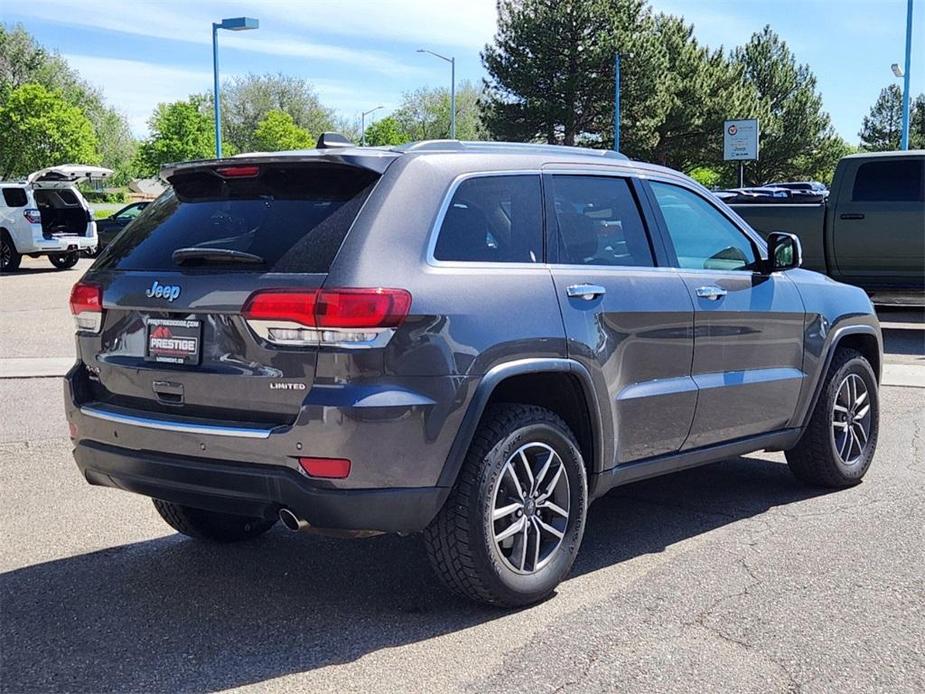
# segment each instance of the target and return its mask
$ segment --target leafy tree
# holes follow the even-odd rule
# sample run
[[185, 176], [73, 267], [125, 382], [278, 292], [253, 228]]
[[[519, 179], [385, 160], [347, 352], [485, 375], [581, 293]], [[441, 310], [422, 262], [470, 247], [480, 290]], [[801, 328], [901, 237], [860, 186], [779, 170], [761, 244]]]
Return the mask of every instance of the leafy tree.
[[399, 122], [395, 117], [390, 115], [380, 119], [367, 127], [365, 136], [366, 144], [370, 146], [376, 146], [399, 145], [409, 141], [411, 138], [403, 131]]
[[282, 110], [270, 110], [258, 124], [254, 133], [254, 142], [258, 151], [278, 151], [313, 148], [315, 144], [315, 140], [309, 132], [295, 124], [292, 116]]
[[[228, 142], [238, 151], [254, 151], [259, 149], [255, 134], [258, 124], [272, 111], [281, 111], [288, 114], [296, 126], [315, 135], [335, 129], [336, 117], [332, 110], [322, 105], [311, 83], [298, 77], [276, 74], [250, 74], [233, 77], [223, 82], [221, 96], [223, 145]], [[197, 95], [208, 110], [212, 109], [213, 97], [211, 93]]]
[[101, 91], [88, 83], [56, 53], [47, 51], [20, 25], [10, 28], [0, 25], [0, 102], [6, 92], [27, 83], [38, 83], [62, 96], [67, 102], [81, 109], [93, 125], [99, 150], [99, 163], [115, 170], [114, 180], [125, 179], [131, 174], [131, 166], [137, 144], [123, 115], [105, 104]]
[[687, 172], [688, 176], [707, 188], [713, 188], [719, 185], [722, 178], [722, 173], [716, 169], [704, 166], [699, 166]]
[[147, 175], [155, 175], [162, 164], [174, 162], [214, 157], [215, 141], [212, 119], [204, 112], [203, 102], [194, 96], [187, 100], [170, 103], [160, 103], [148, 123], [151, 134], [138, 148], [138, 167], [140, 172]]
[[92, 125], [80, 109], [70, 104], [58, 93], [50, 91], [40, 84], [26, 83], [9, 91], [0, 108], [0, 131], [3, 135], [0, 145], [0, 179], [24, 175], [45, 167], [63, 163], [76, 162], [94, 164], [99, 162], [96, 139]]
[[748, 162], [746, 170], [749, 181], [755, 183], [794, 178], [812, 172], [828, 170], [847, 145], [834, 131], [828, 113], [823, 110], [821, 97], [816, 90], [816, 79], [809, 67], [798, 63], [787, 45], [768, 25], [763, 30], [754, 34], [748, 42], [734, 51], [732, 61], [743, 69], [745, 82], [754, 87], [761, 101], [760, 109], [736, 117], [758, 117], [760, 121], [760, 159], [756, 162]]
[[859, 135], [862, 149], [868, 151], [883, 151], [899, 149], [901, 136], [902, 116], [902, 91], [899, 86], [892, 84], [882, 90], [868, 115], [864, 117]]
[[[404, 94], [402, 103], [392, 115], [397, 122], [401, 132], [406, 134], [405, 141], [412, 141], [449, 138], [451, 102], [449, 88], [440, 88], [423, 88]], [[456, 94], [456, 137], [461, 140], [478, 140], [483, 136], [479, 113], [479, 91], [470, 81], [464, 81], [457, 85]]]

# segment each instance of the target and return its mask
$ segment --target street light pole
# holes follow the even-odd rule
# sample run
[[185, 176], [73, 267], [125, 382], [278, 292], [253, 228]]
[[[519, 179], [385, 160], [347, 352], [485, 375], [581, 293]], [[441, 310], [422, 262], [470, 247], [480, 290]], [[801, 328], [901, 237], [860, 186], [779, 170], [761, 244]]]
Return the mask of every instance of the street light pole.
[[451, 88], [450, 92], [451, 100], [450, 129], [450, 139], [456, 139], [456, 105], [455, 82], [455, 57], [447, 57], [427, 49], [417, 49], [417, 53], [427, 53], [450, 63], [451, 67]]
[[366, 146], [365, 133], [365, 117], [370, 114], [378, 110], [384, 108], [381, 105], [367, 111], [361, 113], [361, 146]]
[[905, 55], [904, 83], [902, 97], [902, 122], [901, 141], [900, 148], [903, 150], [909, 150], [910, 106], [910, 82], [911, 60], [912, 27], [913, 15], [913, 0], [907, 0], [907, 11]]
[[621, 104], [620, 100], [621, 94], [621, 57], [620, 53], [615, 53], [615, 60], [614, 102], [614, 115], [613, 132], [614, 142], [613, 147], [614, 151], [619, 152], [620, 148], [621, 130]]
[[212, 22], [213, 71], [213, 101], [215, 136], [215, 146], [216, 158], [222, 158], [221, 125], [220, 87], [219, 72], [218, 45], [218, 29], [234, 31], [250, 30], [259, 28], [259, 19], [246, 17], [224, 19], [219, 23]]

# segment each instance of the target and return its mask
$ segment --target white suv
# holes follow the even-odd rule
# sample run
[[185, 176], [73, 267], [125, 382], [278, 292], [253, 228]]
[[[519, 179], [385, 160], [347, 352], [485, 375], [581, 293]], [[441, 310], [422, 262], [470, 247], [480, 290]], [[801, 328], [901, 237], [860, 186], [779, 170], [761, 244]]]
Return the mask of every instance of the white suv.
[[91, 210], [75, 184], [89, 178], [102, 179], [110, 176], [112, 171], [102, 167], [67, 164], [41, 170], [30, 175], [24, 182], [0, 182], [0, 272], [14, 271], [19, 267], [22, 255], [34, 257], [46, 255], [57, 269], [67, 269], [75, 265], [82, 252], [94, 250], [98, 244], [96, 226]]

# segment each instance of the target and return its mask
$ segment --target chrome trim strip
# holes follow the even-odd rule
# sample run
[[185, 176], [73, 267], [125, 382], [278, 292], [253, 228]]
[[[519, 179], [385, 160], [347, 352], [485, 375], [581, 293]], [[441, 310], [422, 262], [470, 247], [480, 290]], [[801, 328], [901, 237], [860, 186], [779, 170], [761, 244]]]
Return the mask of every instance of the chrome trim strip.
[[211, 425], [206, 425], [156, 419], [123, 414], [81, 405], [80, 410], [81, 414], [89, 417], [120, 424], [158, 430], [185, 433], [242, 438], [268, 439], [273, 429], [257, 429]]

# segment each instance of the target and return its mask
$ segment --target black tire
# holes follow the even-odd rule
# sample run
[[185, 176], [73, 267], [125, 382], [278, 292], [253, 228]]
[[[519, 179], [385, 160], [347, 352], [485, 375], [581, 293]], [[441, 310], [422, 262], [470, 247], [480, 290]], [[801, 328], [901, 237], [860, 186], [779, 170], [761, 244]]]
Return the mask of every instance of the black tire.
[[235, 542], [254, 538], [268, 531], [277, 521], [215, 512], [185, 506], [153, 498], [154, 506], [165, 521], [178, 532], [196, 539], [222, 543]]
[[80, 253], [76, 251], [70, 253], [56, 254], [52, 254], [48, 256], [51, 263], [54, 267], [60, 270], [70, 269], [76, 265], [80, 257]]
[[19, 268], [22, 257], [17, 251], [13, 242], [6, 230], [0, 231], [0, 272], [11, 272], [15, 271]]
[[[798, 443], [785, 453], [789, 468], [798, 479], [809, 485], [830, 488], [842, 488], [858, 484], [866, 473], [875, 453], [879, 429], [879, 398], [877, 381], [871, 365], [862, 354], [852, 349], [844, 348], [837, 351], [830, 365], [818, 399], [807, 427]], [[862, 427], [857, 436], [858, 442], [862, 438], [864, 424], [867, 425], [865, 442], [858, 447], [858, 455], [847, 463], [842, 459], [837, 439], [842, 435], [841, 414], [835, 412], [836, 401], [844, 384], [849, 377], [860, 378], [867, 390], [867, 395], [864, 402], [869, 404], [869, 419], [861, 418], [852, 428]], [[847, 458], [856, 450], [852, 448], [848, 451]], [[834, 416], [839, 418], [838, 426], [833, 420]]]
[[[571, 569], [582, 539], [588, 502], [584, 462], [573, 434], [563, 420], [553, 413], [537, 406], [502, 404], [487, 409], [475, 434], [453, 490], [441, 510], [423, 534], [429, 559], [441, 581], [454, 592], [479, 602], [508, 607], [528, 605], [548, 597]], [[506, 465], [523, 446], [540, 446], [537, 461], [530, 475], [556, 485], [556, 502], [568, 500], [568, 517], [561, 520], [547, 508], [541, 509], [543, 495], [527, 511], [527, 507], [502, 519], [491, 520], [497, 495], [502, 493]], [[510, 558], [505, 558], [503, 549], [495, 540], [498, 524], [522, 522], [527, 530], [516, 535]], [[522, 537], [521, 569], [530, 544], [529, 532], [535, 532], [531, 562], [540, 569], [524, 573], [509, 564], [515, 554], [518, 538]], [[554, 451], [566, 480], [565, 485], [541, 473], [545, 450]], [[542, 533], [543, 520], [558, 524], [563, 537], [556, 544], [556, 536]], [[544, 543], [555, 546], [542, 551], [548, 553], [542, 561], [538, 561]]]

